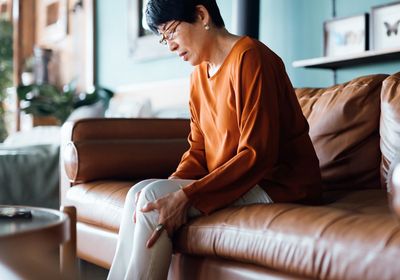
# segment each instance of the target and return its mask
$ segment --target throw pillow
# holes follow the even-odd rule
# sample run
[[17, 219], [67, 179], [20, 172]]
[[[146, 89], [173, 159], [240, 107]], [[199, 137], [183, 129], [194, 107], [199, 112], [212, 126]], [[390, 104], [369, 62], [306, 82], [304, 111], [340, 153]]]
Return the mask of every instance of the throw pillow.
[[150, 99], [138, 96], [132, 96], [128, 95], [122, 96], [114, 96], [110, 101], [109, 107], [106, 112], [106, 117], [111, 118], [148, 118], [152, 117], [152, 108]]
[[351, 189], [380, 188], [379, 168], [381, 156], [379, 146], [380, 93], [382, 82], [388, 75], [371, 75], [357, 78], [351, 81], [328, 88], [318, 89], [305, 88], [296, 90], [297, 97], [310, 126], [310, 136], [319, 159], [322, 177], [325, 190]]
[[81, 119], [90, 118], [100, 118], [104, 117], [105, 113], [105, 109], [103, 103], [104, 102], [99, 101], [91, 105], [88, 105], [76, 108], [70, 115], [67, 120], [68, 121], [73, 121]]

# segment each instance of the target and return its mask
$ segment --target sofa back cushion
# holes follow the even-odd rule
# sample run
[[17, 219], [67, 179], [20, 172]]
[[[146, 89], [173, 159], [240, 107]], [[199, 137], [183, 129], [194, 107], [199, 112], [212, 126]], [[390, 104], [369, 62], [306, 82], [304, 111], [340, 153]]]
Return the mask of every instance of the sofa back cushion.
[[383, 82], [381, 94], [381, 108], [380, 131], [381, 140], [380, 145], [382, 155], [381, 172], [382, 186], [388, 181], [388, 173], [394, 159], [399, 152], [400, 154], [400, 72], [390, 76]]
[[379, 146], [380, 93], [382, 82], [388, 75], [371, 75], [353, 79], [352, 81], [326, 88], [304, 88], [296, 89], [296, 93], [303, 111], [310, 125], [310, 136], [319, 159], [322, 177], [325, 190], [352, 189], [380, 188], [379, 169], [381, 157]]

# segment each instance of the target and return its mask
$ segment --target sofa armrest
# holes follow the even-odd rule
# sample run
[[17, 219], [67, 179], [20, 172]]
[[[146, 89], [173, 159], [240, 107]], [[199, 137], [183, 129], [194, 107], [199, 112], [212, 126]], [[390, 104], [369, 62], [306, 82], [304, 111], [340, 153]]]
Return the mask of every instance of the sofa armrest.
[[391, 184], [392, 194], [392, 207], [397, 216], [400, 218], [400, 164], [397, 164], [394, 169], [393, 172]]
[[187, 136], [190, 130], [189, 120], [185, 119], [106, 119], [84, 119], [73, 122], [64, 123], [62, 130], [61, 161], [61, 200], [64, 201], [65, 192], [74, 184], [83, 183], [96, 180], [133, 180], [149, 178], [164, 178], [168, 176], [176, 169], [182, 155], [188, 148]]

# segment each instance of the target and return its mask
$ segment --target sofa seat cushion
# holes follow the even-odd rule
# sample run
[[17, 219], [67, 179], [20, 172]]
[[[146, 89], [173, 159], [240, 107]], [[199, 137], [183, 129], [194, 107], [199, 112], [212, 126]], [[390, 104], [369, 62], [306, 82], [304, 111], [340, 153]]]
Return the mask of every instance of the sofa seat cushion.
[[129, 190], [135, 183], [131, 181], [97, 181], [95, 182], [75, 185], [68, 190], [67, 195], [67, 203], [76, 207], [77, 211], [77, 221], [90, 224], [116, 232], [118, 232], [119, 228], [126, 196]]
[[327, 88], [307, 88], [297, 89], [296, 93], [303, 112], [309, 123], [310, 127], [309, 133], [319, 159], [324, 190], [376, 188], [380, 181], [379, 169], [381, 157], [379, 146], [380, 95], [382, 82], [388, 75], [372, 75], [363, 77], [356, 78], [349, 82]]
[[265, 266], [279, 271], [283, 271], [317, 279], [394, 279], [400, 275], [400, 266], [398, 266], [400, 239], [400, 227], [396, 220], [390, 213], [387, 203], [386, 192], [382, 190], [362, 190], [343, 195], [336, 201], [330, 204], [316, 207], [291, 204], [283, 204], [257, 205], [224, 209], [211, 215], [196, 219], [186, 226], [176, 235], [175, 246], [178, 251], [195, 255], [218, 257]]

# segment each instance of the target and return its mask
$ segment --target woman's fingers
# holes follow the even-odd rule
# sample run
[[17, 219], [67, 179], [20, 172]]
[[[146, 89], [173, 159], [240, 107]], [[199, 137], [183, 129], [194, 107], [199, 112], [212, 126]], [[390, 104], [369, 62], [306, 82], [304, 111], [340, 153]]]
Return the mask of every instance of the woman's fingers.
[[145, 212], [153, 211], [154, 210], [158, 209], [157, 204], [157, 200], [153, 202], [149, 202], [144, 205], [140, 210], [140, 211]]
[[156, 242], [163, 232], [165, 230], [166, 230], [164, 225], [163, 224], [159, 224], [152, 233], [152, 234], [148, 240], [146, 244], [147, 249], [148, 248], [151, 248]]
[[146, 244], [147, 248], [151, 248], [160, 236], [162, 231], [166, 230], [168, 236], [172, 237], [174, 231], [186, 222], [187, 198], [184, 193], [175, 192], [167, 195], [152, 202], [148, 202], [140, 211], [145, 212], [149, 212], [155, 210], [159, 211], [159, 223], [151, 234]]

